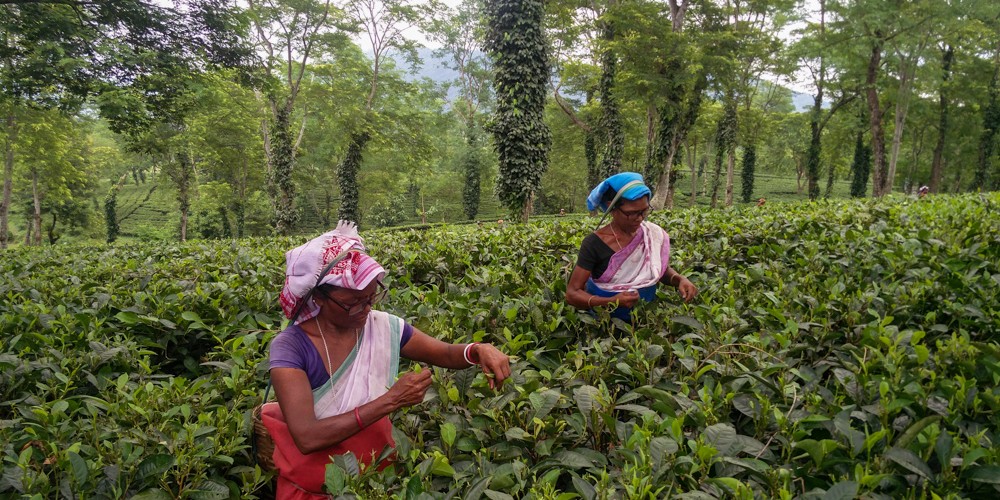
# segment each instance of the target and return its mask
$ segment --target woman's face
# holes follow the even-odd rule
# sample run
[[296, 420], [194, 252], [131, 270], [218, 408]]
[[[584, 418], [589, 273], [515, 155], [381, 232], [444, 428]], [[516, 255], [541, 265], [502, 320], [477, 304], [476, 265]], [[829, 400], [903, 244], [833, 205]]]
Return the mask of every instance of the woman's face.
[[612, 212], [612, 216], [616, 226], [620, 227], [631, 232], [637, 230], [640, 224], [648, 215], [650, 208], [649, 197], [645, 196], [636, 200], [621, 200]]
[[372, 305], [379, 300], [384, 293], [384, 289], [377, 280], [373, 280], [364, 290], [353, 290], [341, 288], [328, 288], [318, 290], [318, 300], [320, 301], [321, 311], [331, 323], [342, 329], [354, 329], [363, 327], [371, 310]]

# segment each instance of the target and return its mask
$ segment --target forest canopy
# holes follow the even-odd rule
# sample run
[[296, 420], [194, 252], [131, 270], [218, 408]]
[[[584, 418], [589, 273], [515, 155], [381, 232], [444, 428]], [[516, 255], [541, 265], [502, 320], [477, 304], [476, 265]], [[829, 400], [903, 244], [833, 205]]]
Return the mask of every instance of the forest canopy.
[[599, 178], [618, 171], [639, 171], [654, 188], [653, 207], [728, 206], [764, 198], [784, 200], [911, 193], [924, 184], [935, 194], [1000, 188], [997, 133], [1000, 128], [1000, 5], [990, 0], [889, 2], [816, 0], [808, 1], [469, 1], [445, 3], [403, 0], [289, 1], [0, 0], [0, 136], [3, 142], [3, 189], [0, 204], [0, 247], [125, 238], [176, 240], [312, 232], [345, 217], [369, 227], [527, 217], [583, 209], [582, 199]]

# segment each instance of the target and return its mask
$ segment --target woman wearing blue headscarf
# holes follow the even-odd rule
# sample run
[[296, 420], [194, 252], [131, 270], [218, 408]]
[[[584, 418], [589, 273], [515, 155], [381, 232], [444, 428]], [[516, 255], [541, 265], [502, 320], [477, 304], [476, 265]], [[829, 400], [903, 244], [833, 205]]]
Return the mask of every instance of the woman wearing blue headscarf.
[[669, 266], [670, 243], [668, 234], [659, 226], [645, 220], [649, 213], [651, 192], [639, 173], [625, 172], [610, 177], [593, 189], [587, 200], [588, 210], [600, 209], [605, 214], [598, 226], [610, 215], [611, 221], [585, 238], [581, 246], [577, 262], [567, 286], [566, 299], [569, 304], [581, 309], [589, 309], [610, 304], [618, 305], [611, 315], [628, 321], [632, 309], [640, 299], [650, 301], [655, 298], [658, 283], [676, 287], [682, 299], [689, 303], [699, 292], [689, 280]]

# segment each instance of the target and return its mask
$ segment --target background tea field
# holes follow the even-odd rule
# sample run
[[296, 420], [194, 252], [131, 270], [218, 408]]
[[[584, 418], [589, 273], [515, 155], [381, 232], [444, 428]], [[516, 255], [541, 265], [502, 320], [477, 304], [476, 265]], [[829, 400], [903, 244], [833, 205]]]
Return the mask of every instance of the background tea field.
[[[496, 393], [475, 370], [435, 371], [435, 384], [426, 403], [396, 415], [399, 467], [353, 475], [349, 460], [329, 469], [328, 485], [361, 498], [719, 498], [987, 497], [1000, 493], [1000, 400], [1000, 195], [990, 195], [769, 205], [720, 211], [683, 210], [652, 215], [671, 235], [673, 264], [702, 289], [695, 303], [682, 305], [673, 289], [662, 289], [660, 301], [639, 309], [635, 328], [568, 308], [562, 299], [579, 243], [598, 221], [576, 215], [522, 225], [446, 226], [421, 231], [365, 232], [372, 253], [387, 268], [390, 295], [380, 307], [406, 318], [425, 331], [449, 341], [483, 340], [500, 344], [514, 359], [515, 377]], [[266, 347], [283, 322], [276, 300], [283, 280], [283, 253], [307, 237], [197, 243], [13, 249], [0, 257], [0, 497], [242, 498], [269, 495], [269, 478], [252, 461], [249, 415], [266, 385]]]

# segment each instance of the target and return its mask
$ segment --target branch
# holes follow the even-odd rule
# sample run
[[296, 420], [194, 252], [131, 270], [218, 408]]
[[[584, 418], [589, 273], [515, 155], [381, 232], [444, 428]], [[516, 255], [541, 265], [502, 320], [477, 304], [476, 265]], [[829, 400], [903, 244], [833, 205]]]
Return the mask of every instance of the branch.
[[575, 113], [566, 103], [559, 93], [558, 87], [554, 85], [550, 84], [553, 90], [553, 95], [556, 102], [565, 114], [570, 118], [572, 122], [583, 130], [588, 133], [592, 131], [591, 127], [577, 117]]

